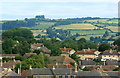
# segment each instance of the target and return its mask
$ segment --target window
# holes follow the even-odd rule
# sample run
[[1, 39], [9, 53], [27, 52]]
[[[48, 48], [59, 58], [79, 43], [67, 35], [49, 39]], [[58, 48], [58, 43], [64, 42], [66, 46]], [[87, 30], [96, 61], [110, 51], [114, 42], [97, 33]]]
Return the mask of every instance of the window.
[[46, 76], [42, 76], [42, 78], [46, 78]]
[[65, 78], [68, 78], [67, 74], [66, 76], [65, 74]]
[[62, 76], [59, 76], [59, 78], [62, 78]]
[[52, 78], [52, 76], [48, 76], [48, 78]]
[[40, 76], [36, 76], [36, 78], [40, 78]]
[[74, 78], [74, 76], [69, 77], [72, 78]]

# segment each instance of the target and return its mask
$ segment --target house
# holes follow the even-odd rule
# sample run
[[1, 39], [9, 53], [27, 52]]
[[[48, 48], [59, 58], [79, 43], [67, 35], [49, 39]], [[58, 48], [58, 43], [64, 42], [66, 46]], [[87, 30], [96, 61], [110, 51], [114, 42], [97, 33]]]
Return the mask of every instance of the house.
[[61, 64], [55, 63], [57, 64], [47, 64], [48, 69], [49, 68], [53, 68], [53, 66], [56, 68], [76, 68], [70, 64]]
[[44, 44], [42, 43], [35, 43], [31, 45], [31, 49], [32, 51], [37, 49], [41, 49], [39, 48], [44, 47]]
[[50, 50], [46, 47], [40, 47], [42, 48], [38, 49], [46, 54], [51, 54], [51, 50]]
[[52, 62], [52, 64], [56, 64], [57, 63], [62, 64], [66, 64], [75, 63], [77, 62], [68, 56], [50, 56], [49, 58]]
[[23, 55], [28, 57], [32, 55], [38, 55], [35, 53], [26, 53]]
[[13, 71], [9, 68], [8, 69], [4, 69], [1, 73], [0, 71], [0, 77], [3, 78], [23, 78], [23, 77]]
[[21, 56], [18, 54], [0, 54], [0, 59], [5, 58], [3, 57], [8, 58], [15, 58], [17, 56]]
[[[76, 67], [75, 69], [63, 68], [33, 68], [28, 71], [29, 76], [31, 76], [33, 78], [81, 78], [81, 77], [85, 78], [88, 77], [86, 78], [94, 77], [92, 78], [97, 78], [102, 75], [100, 73], [99, 71], [82, 71], [76, 70]], [[96, 76], [98, 77], [95, 77]]]
[[68, 56], [74, 54], [76, 51], [74, 49], [70, 48], [63, 47], [65, 48], [60, 48], [61, 52], [62, 50], [62, 55]]
[[31, 51], [38, 50], [39, 50], [45, 53], [46, 54], [50, 54], [51, 53], [51, 49], [50, 51], [47, 47], [45, 47], [43, 43], [35, 43], [31, 45]]
[[0, 67], [3, 68], [7, 68], [5, 69], [11, 68], [9, 69], [14, 69], [16, 64], [19, 63], [21, 63], [21, 61], [17, 60], [12, 60], [14, 61], [2, 62], [1, 61], [1, 66]]
[[95, 49], [83, 49], [82, 51], [78, 51], [74, 53], [77, 54], [78, 58], [79, 56], [81, 60], [83, 60], [88, 59], [86, 60], [91, 59], [97, 58], [100, 53], [101, 52], [99, 52]]
[[102, 56], [102, 60], [108, 60], [106, 59], [111, 60], [119, 60], [120, 56], [119, 57], [120, 53], [114, 50], [106, 50], [102, 53], [101, 58]]

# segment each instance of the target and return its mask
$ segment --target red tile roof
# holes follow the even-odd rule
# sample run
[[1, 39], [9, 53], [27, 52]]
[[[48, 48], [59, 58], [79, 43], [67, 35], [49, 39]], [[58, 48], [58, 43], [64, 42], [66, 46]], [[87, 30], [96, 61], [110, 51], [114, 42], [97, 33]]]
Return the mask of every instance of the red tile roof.
[[75, 52], [75, 54], [95, 54], [93, 53], [97, 50], [94, 49], [91, 49], [87, 50], [89, 49], [83, 49], [85, 50]]
[[0, 54], [0, 56], [21, 56], [18, 54]]
[[70, 51], [75, 49], [70, 48], [60, 48], [60, 49], [63, 53], [70, 52]]
[[28, 76], [28, 70], [24, 70], [21, 72], [21, 76]]
[[76, 68], [70, 64], [66, 64], [68, 68]]
[[[9, 61], [5, 63], [4, 62], [2, 68], [14, 68], [12, 67], [18, 63], [21, 63], [21, 61], [17, 60], [15, 61]], [[1, 67], [1, 66], [0, 65], [0, 67]]]
[[35, 53], [26, 53], [24, 54], [28, 56], [33, 55], [38, 55]]
[[32, 44], [32, 46], [42, 46], [44, 44], [42, 43], [36, 43]]
[[64, 61], [66, 63], [70, 63], [71, 62], [75, 63], [76, 61], [69, 57], [70, 56], [65, 56]]

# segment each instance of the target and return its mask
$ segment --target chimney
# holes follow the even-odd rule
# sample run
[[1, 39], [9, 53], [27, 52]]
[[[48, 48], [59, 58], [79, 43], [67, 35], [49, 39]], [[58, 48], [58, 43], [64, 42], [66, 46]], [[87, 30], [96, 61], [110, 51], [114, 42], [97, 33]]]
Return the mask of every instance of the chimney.
[[113, 53], [112, 49], [110, 49], [110, 53]]
[[13, 59], [14, 62], [17, 62], [15, 61], [17, 60]]
[[29, 69], [32, 70], [32, 66], [30, 64]]
[[20, 76], [20, 69], [18, 67], [18, 73]]
[[55, 70], [55, 67], [53, 65], [53, 70]]
[[90, 51], [90, 48], [88, 48], [88, 51]]
[[1, 68], [3, 65], [3, 63], [1, 59]]
[[58, 63], [56, 61], [56, 66], [58, 69]]
[[85, 52], [85, 49], [82, 50]]
[[12, 71], [9, 67], [8, 70], [8, 72], [11, 72]]
[[104, 65], [106, 65], [106, 61], [104, 61]]
[[75, 72], [78, 72], [77, 65], [75, 62]]

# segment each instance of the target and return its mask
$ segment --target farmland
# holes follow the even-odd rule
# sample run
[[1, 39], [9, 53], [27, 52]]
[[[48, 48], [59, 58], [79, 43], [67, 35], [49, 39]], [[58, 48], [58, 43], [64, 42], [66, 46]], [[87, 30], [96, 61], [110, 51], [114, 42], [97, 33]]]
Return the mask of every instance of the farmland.
[[116, 26], [106, 26], [108, 27], [104, 27], [107, 28], [113, 31], [114, 32], [120, 32], [120, 31], [117, 30], [120, 29], [120, 27]]
[[77, 31], [71, 31], [72, 35], [73, 34], [77, 33], [83, 35], [87, 35], [90, 34], [88, 35], [93, 34], [98, 34], [96, 35], [104, 34], [106, 30], [95, 30], [83, 31], [75, 30]]
[[37, 29], [44, 30], [48, 28], [53, 25], [54, 25], [54, 22], [40, 22], [36, 23], [37, 25], [33, 27], [29, 27], [28, 29]]
[[95, 22], [99, 21], [100, 22], [109, 20], [107, 19], [95, 19], [93, 20], [85, 20], [88, 22]]
[[94, 29], [99, 28], [95, 26], [90, 24], [85, 24], [81, 23], [83, 24], [75, 24], [65, 25], [61, 25], [54, 28], [57, 29], [84, 29], [82, 30], [87, 29]]

